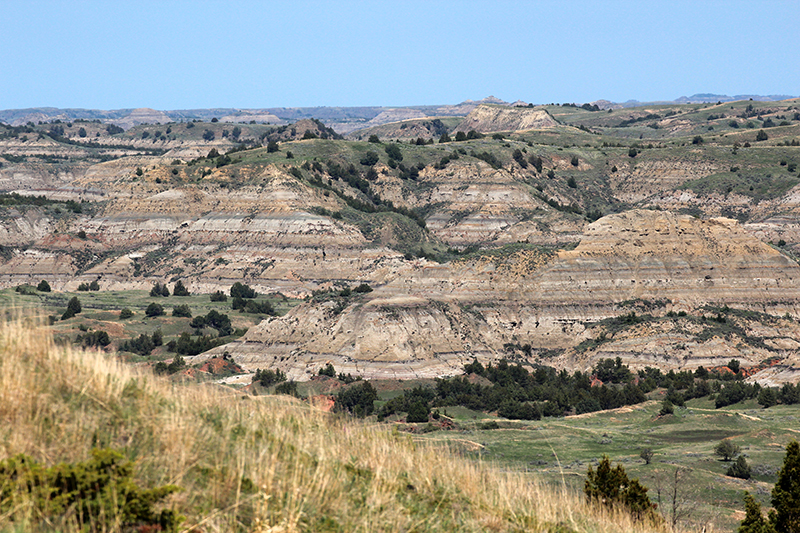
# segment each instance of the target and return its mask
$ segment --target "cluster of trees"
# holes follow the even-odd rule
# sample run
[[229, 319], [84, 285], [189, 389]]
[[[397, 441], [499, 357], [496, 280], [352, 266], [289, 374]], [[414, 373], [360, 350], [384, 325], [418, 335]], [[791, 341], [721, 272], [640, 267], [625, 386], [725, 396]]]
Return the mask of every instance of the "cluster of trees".
[[160, 360], [154, 367], [155, 374], [164, 374], [171, 375], [176, 373], [187, 367], [185, 361], [181, 355], [176, 355], [170, 363], [168, 364]]
[[[258, 295], [256, 291], [247, 285], [237, 281], [230, 289], [230, 294], [232, 298], [232, 310], [238, 310], [243, 313], [260, 314], [264, 314], [272, 316], [276, 314], [274, 308], [270, 302], [266, 301], [257, 302], [254, 300]], [[211, 295], [211, 301], [226, 301], [227, 297], [220, 290]]]
[[111, 341], [107, 332], [102, 330], [98, 330], [80, 334], [76, 337], [76, 343], [84, 347], [104, 347], [109, 345]]
[[[405, 391], [403, 395], [387, 402], [378, 413], [381, 419], [398, 412], [408, 412], [412, 406], [425, 405], [429, 413], [431, 408], [458, 405], [481, 411], [497, 411], [498, 415], [510, 419], [538, 419], [544, 416], [561, 416], [571, 413], [581, 414], [641, 403], [646, 400], [646, 394], [658, 388], [667, 389], [661, 415], [673, 414], [674, 406], [684, 406], [686, 401], [715, 394], [718, 407], [746, 399], [767, 396], [776, 402], [797, 403], [800, 398], [800, 387], [789, 384], [777, 391], [741, 382], [741, 373], [710, 373], [701, 366], [696, 371], [664, 372], [648, 366], [635, 374], [618, 358], [599, 360], [591, 373], [559, 371], [547, 366], [539, 366], [531, 370], [505, 361], [485, 367], [476, 361], [464, 366], [465, 373], [480, 375], [492, 383], [488, 386], [474, 383], [466, 376], [437, 379], [435, 389], [417, 388]], [[603, 383], [593, 382], [593, 376]], [[730, 365], [735, 366], [738, 361], [731, 361]]]
[[163, 335], [160, 329], [158, 329], [151, 334], [153, 335], [142, 334], [138, 337], [124, 342], [120, 344], [119, 349], [121, 351], [136, 353], [142, 356], [147, 356], [157, 347], [163, 345]]
[[97, 280], [94, 280], [90, 283], [83, 283], [79, 284], [77, 290], [81, 292], [92, 291], [99, 291], [100, 288]]
[[[150, 291], [149, 295], [152, 297], [166, 297], [170, 296], [170, 291], [166, 284], [156, 282]], [[175, 296], [189, 296], [190, 292], [185, 287], [181, 280], [178, 280], [174, 286], [172, 294]]]
[[338, 377], [334, 367], [331, 363], [327, 363], [325, 367], [318, 369], [318, 375], [330, 377], [338, 380], [344, 383], [348, 384], [363, 379], [359, 376], [354, 378], [350, 373], [346, 374], [339, 372]]
[[361, 417], [370, 416], [374, 410], [374, 402], [378, 397], [376, 389], [367, 381], [362, 381], [355, 385], [343, 390], [337, 395], [334, 410], [336, 412], [347, 412], [353, 415]]
[[[479, 375], [489, 380], [493, 385], [485, 386], [472, 382], [466, 377], [457, 377], [446, 379], [437, 379], [436, 394], [432, 406], [444, 406], [461, 405], [474, 410], [495, 411], [506, 418], [525, 419], [538, 419], [542, 416], [560, 416], [570, 412], [583, 413], [640, 403], [646, 400], [645, 394], [649, 391], [633, 382], [633, 376], [629, 369], [618, 360], [601, 360], [594, 371], [607, 377], [609, 382], [598, 386], [592, 386], [591, 374], [579, 372], [571, 374], [565, 371], [558, 372], [553, 367], [541, 366], [530, 372], [520, 365], [512, 365], [505, 361], [484, 368], [477, 360], [465, 366], [465, 372]], [[608, 374], [607, 367], [612, 368], [617, 374]]]
[[196, 355], [216, 347], [225, 343], [218, 338], [208, 335], [202, 335], [192, 336], [188, 332], [184, 332], [175, 340], [170, 340], [167, 344], [167, 351], [185, 355]]
[[217, 330], [219, 337], [227, 336], [233, 334], [233, 328], [230, 319], [227, 314], [222, 314], [215, 310], [211, 310], [206, 316], [200, 315], [193, 318], [189, 325], [197, 330], [201, 330], [204, 328], [209, 327]]
[[262, 369], [257, 369], [252, 379], [252, 383], [257, 383], [263, 387], [268, 387], [277, 383], [285, 382], [287, 378], [284, 372], [280, 370], [274, 371], [270, 369], [260, 370]]

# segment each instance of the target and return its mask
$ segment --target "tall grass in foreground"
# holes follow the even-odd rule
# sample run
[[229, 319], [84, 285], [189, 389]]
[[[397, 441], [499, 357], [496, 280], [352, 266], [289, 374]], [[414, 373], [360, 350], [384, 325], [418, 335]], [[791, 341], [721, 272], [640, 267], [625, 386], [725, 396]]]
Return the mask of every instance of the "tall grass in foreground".
[[[185, 516], [184, 529], [204, 532], [241, 531], [276, 532], [313, 531], [533, 531], [642, 532], [651, 530], [632, 521], [627, 515], [587, 506], [581, 495], [540, 486], [528, 475], [507, 473], [458, 457], [440, 447], [421, 444], [382, 425], [370, 425], [333, 416], [286, 396], [250, 397], [219, 386], [172, 382], [118, 362], [114, 357], [55, 345], [47, 328], [30, 319], [21, 318], [0, 324], [0, 460], [22, 452], [47, 465], [87, 460], [93, 447], [108, 447], [118, 450], [135, 463], [135, 480], [142, 488], [173, 484], [185, 489], [171, 496], [168, 505]], [[0, 516], [0, 531], [77, 530], [77, 526], [56, 517], [38, 517], [32, 507], [21, 506]]]

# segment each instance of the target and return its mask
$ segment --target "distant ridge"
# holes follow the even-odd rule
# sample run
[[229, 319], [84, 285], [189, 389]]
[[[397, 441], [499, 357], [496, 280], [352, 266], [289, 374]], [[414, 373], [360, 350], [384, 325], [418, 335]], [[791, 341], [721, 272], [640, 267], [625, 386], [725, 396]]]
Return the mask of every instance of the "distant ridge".
[[[525, 102], [519, 99], [512, 104], [494, 96], [489, 96], [480, 100], [466, 100], [457, 104], [406, 106], [320, 107], [230, 108], [185, 109], [181, 110], [157, 110], [149, 108], [106, 110], [44, 107], [0, 110], [0, 123], [18, 126], [30, 123], [78, 120], [95, 120], [119, 125], [126, 129], [142, 123], [158, 123], [216, 119], [226, 122], [241, 121], [280, 124], [284, 124], [307, 118], [316, 118], [341, 133], [408, 117], [466, 116], [481, 104], [489, 104], [514, 107], [526, 106]], [[790, 95], [738, 95], [732, 96], [709, 93], [698, 93], [691, 96], [682, 96], [674, 100], [644, 102], [636, 100], [617, 102], [602, 99], [591, 102], [602, 109], [613, 109], [664, 104], [709, 103], [749, 100], [767, 102], [798, 98]]]

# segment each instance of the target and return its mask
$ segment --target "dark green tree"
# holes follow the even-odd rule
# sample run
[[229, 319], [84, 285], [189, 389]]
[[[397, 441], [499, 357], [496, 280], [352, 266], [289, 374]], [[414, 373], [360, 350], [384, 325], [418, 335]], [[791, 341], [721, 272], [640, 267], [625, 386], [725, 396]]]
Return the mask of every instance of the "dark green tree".
[[178, 280], [175, 285], [173, 289], [173, 296], [190, 296], [188, 289], [184, 285], [181, 280]]
[[239, 298], [252, 299], [257, 297], [257, 292], [247, 285], [240, 282], [235, 282], [230, 289], [230, 293], [231, 297], [235, 298]]
[[398, 162], [403, 160], [403, 155], [400, 149], [398, 144], [393, 143], [385, 146], [385, 151], [390, 158]]
[[46, 280], [41, 280], [37, 286], [37, 290], [41, 292], [51, 292], [51, 288], [49, 284]]
[[744, 456], [740, 455], [729, 467], [726, 472], [726, 476], [734, 477], [742, 479], [750, 479], [751, 475], [751, 469]]
[[267, 152], [269, 153], [273, 153], [278, 151], [279, 150], [279, 146], [277, 141], [269, 141], [267, 147]]
[[381, 142], [378, 136], [379, 135], [373, 134], [369, 136], [368, 141], [368, 142], [372, 143], [376, 143], [376, 144]]
[[761, 130], [760, 130], [757, 135], [756, 137], [756, 141], [765, 141], [769, 139], [768, 135], [765, 131]]
[[184, 317], [191, 318], [192, 314], [190, 308], [188, 304], [181, 304], [173, 307], [172, 316], [177, 317]]
[[409, 423], [423, 423], [428, 421], [430, 410], [428, 403], [424, 401], [419, 400], [414, 402], [409, 406], [406, 421]]
[[771, 521], [778, 533], [800, 533], [800, 446], [797, 441], [792, 441], [787, 445], [784, 463], [778, 474], [778, 479], [772, 491], [772, 504], [775, 512], [771, 516]]
[[717, 444], [714, 449], [714, 453], [719, 456], [722, 457], [723, 461], [729, 461], [738, 454], [740, 453], [740, 447], [734, 443], [729, 439], [724, 439]]
[[327, 376], [332, 378], [336, 378], [336, 372], [333, 365], [331, 363], [327, 363], [327, 364], [324, 368], [320, 368], [318, 372], [319, 376]]
[[227, 301], [227, 297], [225, 293], [219, 290], [216, 291], [210, 295], [210, 301], [215, 302], [223, 302]]
[[373, 166], [379, 161], [379, 157], [377, 153], [373, 151], [369, 151], [361, 158], [360, 163], [365, 166]]
[[760, 504], [752, 497], [749, 492], [745, 492], [744, 496], [746, 516], [738, 528], [737, 533], [777, 533], [774, 527], [765, 517], [762, 512]]
[[356, 416], [363, 417], [371, 415], [374, 409], [374, 402], [377, 398], [377, 392], [369, 382], [364, 381], [348, 388], [340, 392], [337, 396], [334, 410], [338, 412], [348, 412]]
[[150, 303], [146, 309], [145, 313], [147, 317], [152, 317], [161, 316], [165, 314], [165, 312], [162, 306], [156, 303]]
[[67, 309], [63, 315], [62, 314], [61, 320], [66, 320], [73, 317], [82, 311], [82, 308], [79, 300], [76, 295], [69, 300], [68, 304]]
[[647, 495], [647, 488], [640, 484], [638, 479], [629, 479], [624, 469], [620, 464], [612, 469], [609, 457], [604, 455], [600, 462], [596, 472], [590, 464], [587, 473], [587, 478], [585, 482], [584, 491], [589, 501], [599, 503], [612, 508], [618, 506], [624, 507], [638, 520], [648, 520], [652, 522], [660, 522], [660, 518], [655, 512], [654, 507]]
[[760, 392], [757, 398], [757, 401], [762, 407], [767, 408], [774, 406], [777, 402], [777, 395], [774, 389], [769, 387], [763, 387]]
[[289, 396], [299, 397], [299, 393], [297, 387], [297, 383], [294, 381], [285, 381], [278, 384], [275, 389], [274, 393], [278, 394], [291, 395]]
[[439, 143], [444, 143], [451, 142], [451, 138], [446, 132], [442, 134], [439, 139]]
[[640, 453], [640, 457], [644, 460], [645, 460], [645, 464], [649, 465], [654, 455], [653, 449], [649, 448], [643, 448]]

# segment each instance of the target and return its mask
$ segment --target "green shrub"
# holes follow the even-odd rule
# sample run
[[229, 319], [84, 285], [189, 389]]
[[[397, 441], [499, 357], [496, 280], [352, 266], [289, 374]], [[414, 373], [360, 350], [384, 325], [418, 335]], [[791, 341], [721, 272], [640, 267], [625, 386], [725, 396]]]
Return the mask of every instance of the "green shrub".
[[614, 507], [620, 505], [627, 509], [636, 520], [647, 521], [657, 524], [661, 522], [660, 516], [656, 514], [654, 508], [647, 495], [647, 488], [640, 484], [638, 479], [630, 480], [621, 464], [612, 469], [609, 457], [604, 455], [595, 472], [590, 464], [587, 473], [584, 490], [589, 501], [603, 504], [609, 507]]
[[162, 284], [157, 281], [152, 288], [149, 294], [152, 297], [157, 297], [162, 296], [167, 297], [171, 294], [166, 284]]
[[133, 316], [133, 312], [128, 308], [124, 308], [120, 311], [119, 318], [122, 319], [127, 319], [132, 317]]
[[736, 533], [777, 533], [773, 525], [767, 520], [762, 512], [760, 504], [745, 490], [744, 496], [746, 515], [739, 527]]
[[217, 290], [219, 291], [216, 291], [210, 295], [210, 301], [215, 302], [223, 302], [227, 301], [227, 297], [224, 292]]
[[22, 295], [35, 295], [37, 292], [37, 288], [27, 284], [23, 284], [16, 287], [14, 291]]
[[322, 376], [326, 376], [334, 378], [336, 378], [336, 372], [333, 365], [331, 363], [327, 363], [327, 364], [324, 368], [320, 368], [318, 372], [318, 375]]
[[96, 330], [98, 331], [89, 332], [83, 335], [79, 335], [76, 339], [76, 343], [85, 347], [104, 347], [109, 345], [111, 341], [107, 332], [102, 330]]
[[292, 396], [299, 397], [299, 393], [297, 389], [297, 383], [294, 381], [285, 381], [278, 384], [275, 389], [275, 394], [283, 394]]
[[76, 295], [69, 300], [68, 304], [67, 309], [63, 315], [62, 314], [61, 320], [66, 320], [73, 317], [82, 311], [82, 308], [79, 300]]
[[257, 369], [252, 380], [253, 383], [258, 383], [264, 387], [268, 387], [273, 384], [286, 381], [286, 375], [279, 369], [275, 371], [268, 369], [263, 370]]
[[36, 289], [41, 292], [51, 292], [51, 288], [49, 284], [46, 280], [42, 280], [37, 286]]
[[334, 408], [335, 412], [348, 412], [356, 416], [365, 417], [371, 415], [374, 409], [374, 401], [377, 400], [377, 392], [371, 384], [365, 381], [342, 391], [337, 395], [336, 402]]
[[252, 299], [257, 297], [257, 292], [247, 285], [240, 282], [235, 282], [230, 289], [230, 293], [231, 297], [235, 298]]
[[750, 479], [751, 475], [751, 469], [746, 460], [745, 457], [740, 455], [735, 462], [731, 463], [729, 467], [726, 472], [726, 476], [734, 477], [742, 479]]
[[162, 306], [156, 303], [150, 303], [146, 309], [145, 313], [147, 317], [153, 317], [165, 315], [165, 312]]
[[365, 166], [373, 166], [379, 161], [379, 157], [377, 153], [372, 151], [368, 151], [361, 159], [359, 163]]
[[184, 317], [191, 318], [192, 314], [190, 308], [187, 304], [182, 304], [177, 306], [173, 307], [172, 316], [177, 317]]
[[403, 155], [400, 149], [398, 144], [389, 144], [385, 146], [385, 151], [390, 158], [398, 162], [403, 161]]
[[91, 524], [93, 531], [140, 528], [149, 526], [148, 530], [175, 531], [183, 519], [172, 510], [154, 511], [153, 506], [169, 495], [182, 489], [173, 485], [166, 485], [152, 489], [141, 489], [133, 482], [133, 463], [124, 460], [122, 453], [109, 449], [94, 449], [90, 460], [80, 463], [61, 463], [46, 469], [27, 455], [19, 455], [0, 461], [0, 512], [13, 515], [18, 508], [32, 506], [43, 525], [48, 524], [48, 530], [54, 521], [67, 518], [69, 514], [80, 524]]
[[185, 287], [181, 280], [178, 280], [175, 285], [173, 289], [173, 296], [190, 296], [190, 292]]
[[735, 444], [729, 439], [724, 439], [717, 444], [714, 449], [714, 453], [719, 456], [722, 457], [723, 461], [729, 461], [735, 456], [739, 454], [741, 450], [739, 446]]

